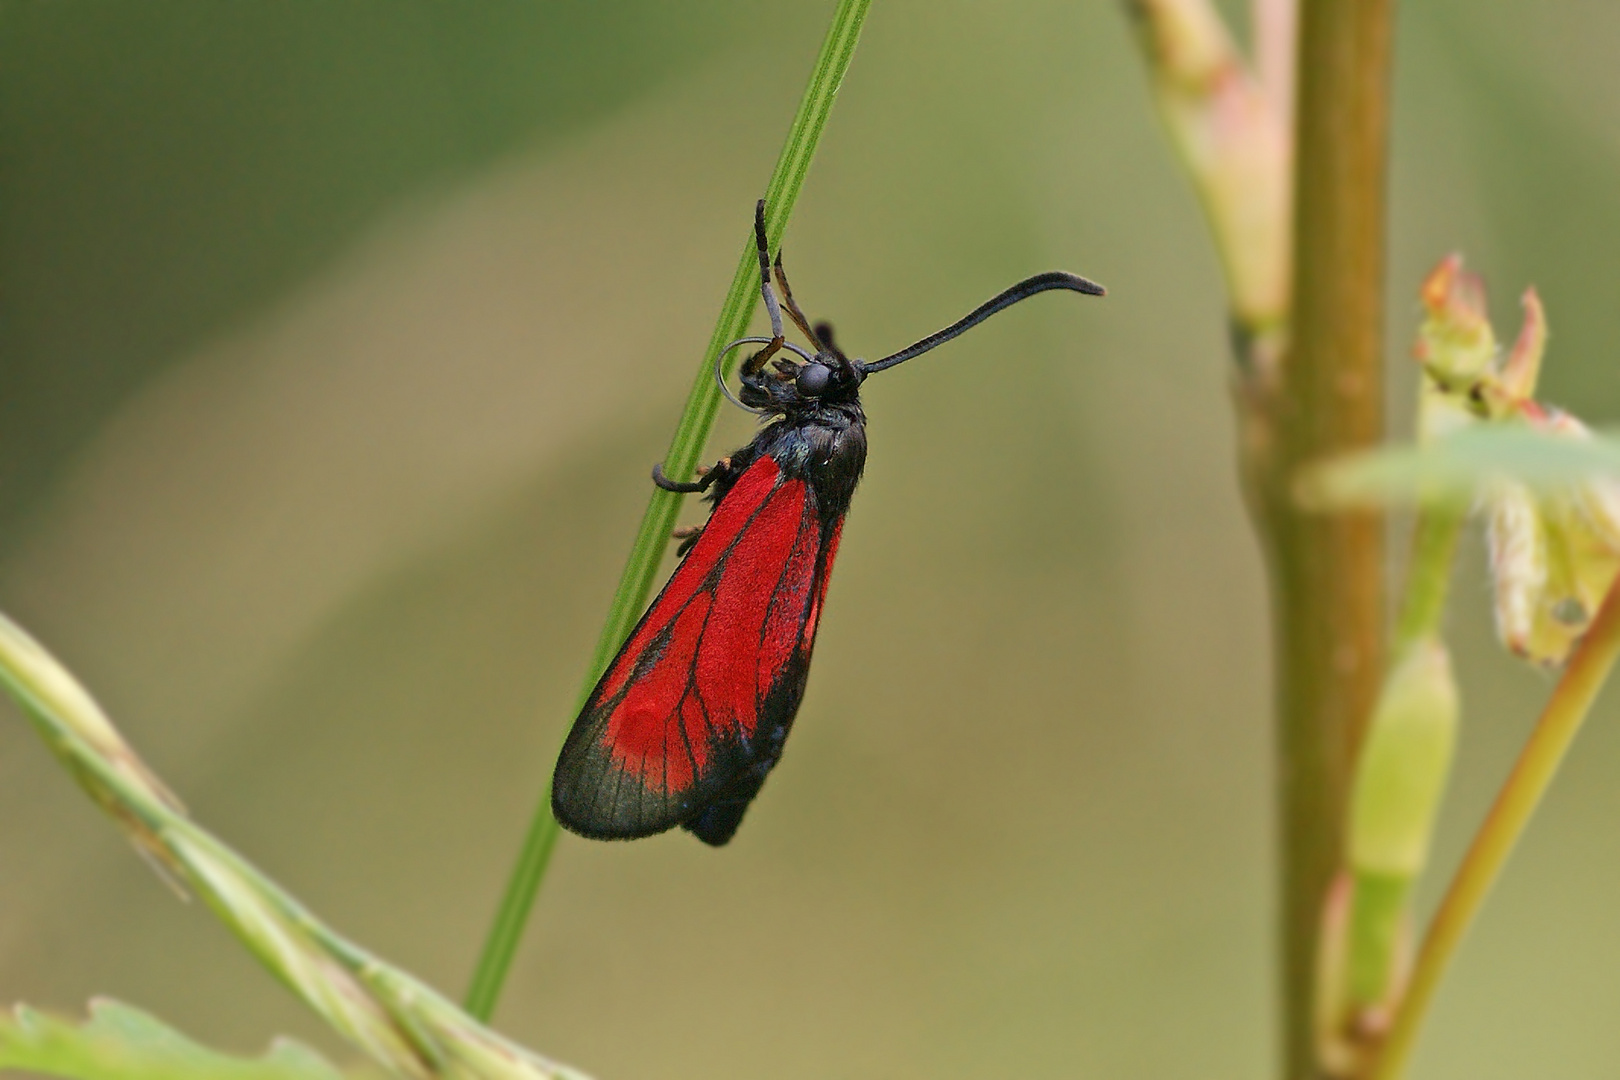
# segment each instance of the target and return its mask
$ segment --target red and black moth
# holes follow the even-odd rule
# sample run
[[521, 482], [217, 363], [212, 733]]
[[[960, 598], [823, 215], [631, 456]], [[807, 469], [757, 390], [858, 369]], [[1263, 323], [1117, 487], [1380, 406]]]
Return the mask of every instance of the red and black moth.
[[[748, 337], [727, 345], [715, 362], [745, 343], [763, 345], [742, 364], [740, 401], [720, 382], [731, 401], [770, 419], [754, 440], [688, 483], [671, 481], [654, 465], [653, 482], [668, 491], [707, 493], [714, 506], [704, 527], [681, 544], [682, 561], [601, 677], [571, 729], [553, 775], [552, 806], [559, 823], [580, 835], [601, 839], [637, 839], [681, 826], [712, 846], [727, 844], [779, 757], [804, 693], [815, 635], [846, 512], [864, 467], [867, 437], [858, 391], [865, 377], [925, 353], [1013, 304], [1054, 288], [1101, 296], [1104, 288], [1075, 274], [1053, 271], [1020, 281], [944, 329], [874, 363], [850, 358], [835, 345], [829, 324], [811, 325], [794, 300], [778, 256], [774, 268], [781, 301], [773, 288], [762, 201], [756, 207], [755, 224], [763, 299], [771, 320], [772, 338]], [[812, 353], [784, 340], [782, 307], [815, 349]]]

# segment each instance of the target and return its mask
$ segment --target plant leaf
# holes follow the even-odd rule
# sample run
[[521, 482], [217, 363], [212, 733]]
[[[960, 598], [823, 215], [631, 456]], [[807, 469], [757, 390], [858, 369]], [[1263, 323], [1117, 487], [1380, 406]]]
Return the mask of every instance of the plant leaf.
[[474, 1020], [430, 987], [341, 936], [268, 877], [187, 816], [153, 779], [135, 754], [73, 675], [19, 626], [0, 614], [0, 688], [12, 694], [50, 747], [97, 803], [127, 830], [139, 849], [155, 858], [214, 911], [232, 932], [281, 980], [344, 1037], [392, 1075], [497, 1080], [585, 1080], [583, 1074], [514, 1043]]
[[205, 1048], [142, 1010], [105, 998], [90, 1002], [89, 1019], [81, 1023], [18, 1005], [9, 1013], [0, 1012], [0, 1070], [23, 1069], [40, 1074], [84, 1080], [343, 1080], [343, 1073], [308, 1046], [279, 1037], [265, 1054], [256, 1058], [237, 1057]]
[[1513, 479], [1538, 492], [1559, 491], [1599, 476], [1620, 477], [1620, 438], [1599, 434], [1586, 439], [1551, 433], [1516, 424], [1478, 424], [1418, 446], [1399, 446], [1346, 455], [1307, 466], [1296, 479], [1295, 494], [1301, 505], [1314, 510], [1352, 509], [1424, 502], [1471, 501], [1490, 481]]

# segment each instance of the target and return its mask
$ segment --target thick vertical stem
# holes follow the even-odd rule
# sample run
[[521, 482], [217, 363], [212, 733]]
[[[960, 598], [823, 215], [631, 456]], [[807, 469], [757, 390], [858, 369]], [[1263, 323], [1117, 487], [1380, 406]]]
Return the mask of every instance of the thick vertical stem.
[[1347, 797], [1358, 738], [1377, 696], [1383, 664], [1383, 547], [1381, 522], [1371, 515], [1306, 516], [1294, 506], [1290, 488], [1298, 465], [1333, 453], [1374, 444], [1381, 438], [1385, 196], [1391, 0], [1306, 0], [1301, 10], [1296, 118], [1292, 343], [1272, 385], [1256, 395], [1266, 413], [1265, 436], [1250, 464], [1270, 560], [1273, 592], [1281, 829], [1281, 915], [1286, 1077], [1299, 1080], [1321, 1076], [1315, 1053], [1316, 950], [1325, 893], [1341, 857]]

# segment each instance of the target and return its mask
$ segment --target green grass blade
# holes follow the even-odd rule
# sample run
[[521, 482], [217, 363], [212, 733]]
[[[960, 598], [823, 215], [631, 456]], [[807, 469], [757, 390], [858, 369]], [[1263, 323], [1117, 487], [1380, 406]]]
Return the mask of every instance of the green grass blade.
[[[771, 251], [777, 250], [839, 88], [851, 62], [871, 0], [840, 0], [787, 138], [766, 189], [766, 229]], [[542, 881], [560, 829], [551, 812], [549, 783], [541, 798], [485, 944], [465, 1000], [467, 1011], [482, 1020], [491, 1016]], [[667, 476], [682, 481], [694, 475], [718, 409], [720, 396], [712, 375], [714, 357], [725, 344], [744, 335], [759, 298], [758, 264], [750, 229], [738, 267], [663, 464]], [[576, 704], [576, 712], [646, 606], [683, 496], [654, 488]], [[738, 361], [735, 354], [728, 358], [728, 369]]]
[[[516, 1044], [480, 1024], [432, 988], [338, 934], [279, 885], [190, 818], [176, 798], [142, 762], [82, 685], [42, 646], [16, 624], [0, 614], [0, 690], [10, 694], [50, 748], [97, 804], [122, 827], [136, 848], [173, 885], [200, 897], [234, 935], [279, 979], [342, 1036], [391, 1075], [418, 1078], [455, 1077], [470, 1080], [586, 1080], [584, 1074]], [[35, 1014], [21, 1014], [10, 1031], [0, 1031], [0, 1069], [5, 1069], [6, 1054], [27, 1049], [27, 1030], [50, 1033], [34, 1022]], [[129, 1014], [113, 1012], [110, 1021], [129, 1020]]]

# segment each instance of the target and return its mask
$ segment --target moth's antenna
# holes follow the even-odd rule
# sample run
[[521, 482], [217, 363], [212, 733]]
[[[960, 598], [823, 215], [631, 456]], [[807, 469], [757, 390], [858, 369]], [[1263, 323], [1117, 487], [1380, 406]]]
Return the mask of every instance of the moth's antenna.
[[1057, 289], [1069, 290], [1087, 295], [1101, 296], [1107, 294], [1104, 287], [1083, 277], [1060, 271], [1050, 271], [1021, 281], [998, 294], [956, 322], [888, 357], [861, 365], [867, 373], [884, 370], [918, 356], [956, 337], [1004, 309], [1042, 292]]

